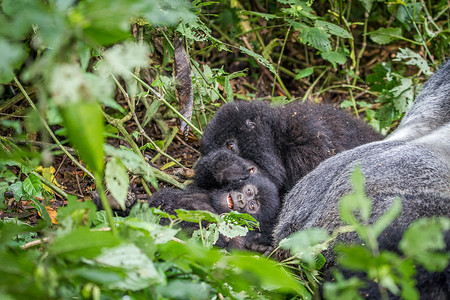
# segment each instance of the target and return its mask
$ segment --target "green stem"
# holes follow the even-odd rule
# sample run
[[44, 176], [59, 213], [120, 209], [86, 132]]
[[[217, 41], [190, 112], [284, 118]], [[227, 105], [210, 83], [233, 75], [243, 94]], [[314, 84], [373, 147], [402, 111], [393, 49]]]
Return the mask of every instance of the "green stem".
[[158, 100], [162, 102], [170, 109], [179, 117], [184, 121], [195, 131], [199, 134], [202, 135], [203, 133], [193, 124], [188, 120], [180, 113], [168, 102], [155, 90], [150, 86], [138, 77], [131, 73], [132, 76], [146, 88], [154, 94]]
[[61, 195], [62, 197], [66, 199], [70, 196], [74, 196], [77, 197], [74, 195], [72, 195], [65, 192], [53, 183], [35, 171], [31, 171], [30, 173], [31, 173], [39, 178], [43, 183], [44, 184], [53, 190], [57, 193]]
[[325, 75], [326, 72], [329, 71], [330, 68], [328, 66], [315, 80], [308, 89], [302, 99], [302, 101], [305, 101], [308, 97], [309, 95], [312, 91], [315, 86], [319, 81], [323, 75]]
[[67, 150], [59, 141], [50, 128], [45, 119], [41, 114], [33, 102], [30, 98], [21, 84], [17, 78], [18, 77], [14, 77], [14, 81], [18, 86], [21, 91], [22, 92], [32, 108], [37, 112], [41, 121], [45, 128], [49, 133], [50, 135], [59, 147], [78, 167], [89, 176], [94, 179], [95, 178], [93, 174], [77, 161]]
[[[144, 158], [139, 148], [125, 128], [123, 126], [120, 120], [115, 119], [104, 113], [106, 120], [112, 125], [117, 128], [124, 137], [127, 142], [133, 150], [136, 153], [142, 158]], [[180, 183], [167, 174], [160, 170], [151, 166], [150, 167], [157, 178], [173, 185], [179, 188], [184, 189], [185, 185]], [[147, 186], [146, 192], [151, 194]], [[147, 184], [144, 185], [144, 189]], [[140, 181], [145, 183], [143, 180]]]
[[95, 177], [96, 186], [103, 208], [104, 209], [106, 213], [106, 217], [112, 233], [114, 236], [118, 236], [117, 230], [115, 226], [111, 207], [110, 206], [104, 190], [102, 181], [101, 177], [97, 173]]

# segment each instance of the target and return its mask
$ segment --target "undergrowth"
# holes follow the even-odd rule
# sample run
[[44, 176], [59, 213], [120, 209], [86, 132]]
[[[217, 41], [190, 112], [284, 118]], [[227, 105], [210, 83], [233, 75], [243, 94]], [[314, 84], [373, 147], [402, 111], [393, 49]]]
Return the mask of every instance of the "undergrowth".
[[[411, 105], [423, 81], [444, 60], [449, 48], [450, 12], [447, 1], [303, 1], [297, 0], [245, 1], [123, 0], [75, 1], [71, 0], [27, 1], [2, 0], [0, 11], [0, 209], [17, 217], [11, 220], [2, 215], [0, 241], [1, 278], [0, 293], [2, 297], [66, 298], [70, 297], [111, 298], [128, 295], [132, 298], [229, 298], [297, 296], [307, 298], [316, 290], [319, 279], [318, 265], [293, 259], [298, 273], [294, 276], [279, 264], [249, 253], [226, 254], [221, 250], [199, 245], [198, 240], [209, 247], [220, 233], [225, 234], [223, 217], [210, 216], [213, 226], [196, 233], [196, 241], [180, 238], [174, 225], [181, 220], [179, 214], [168, 227], [159, 225], [156, 216], [146, 208], [137, 209], [126, 219], [114, 218], [106, 198], [106, 189], [124, 207], [130, 183], [137, 183], [149, 197], [161, 182], [182, 188], [183, 182], [163, 171], [183, 167], [183, 162], [168, 152], [177, 137], [178, 129], [171, 119], [182, 120], [189, 130], [183, 132], [188, 141], [199, 140], [204, 128], [221, 104], [236, 99], [268, 99], [275, 104], [304, 100], [334, 103], [351, 110], [384, 134], [391, 131]], [[54, 157], [63, 157], [78, 170], [77, 178], [99, 192], [106, 212], [97, 212], [91, 202], [76, 202], [78, 197], [57, 182]], [[325, 295], [331, 298], [356, 292], [360, 281], [347, 281], [336, 275], [337, 282], [324, 285]], [[415, 295], [409, 280], [411, 272], [405, 272], [404, 277], [393, 277], [381, 282], [382, 289]], [[26, 224], [27, 216], [19, 213], [21, 203], [28, 203], [40, 216], [39, 224]], [[418, 240], [408, 234], [404, 254], [411, 262], [428, 265], [406, 250], [418, 246]], [[364, 249], [344, 248], [342, 252], [364, 252], [367, 260], [372, 260], [377, 246], [368, 244]], [[419, 223], [436, 233], [448, 227], [447, 220]], [[174, 62], [189, 67], [188, 76], [181, 86]], [[55, 212], [48, 204], [55, 198], [69, 203]], [[190, 90], [192, 104], [180, 98], [180, 93]], [[201, 218], [204, 214], [184, 213], [181, 218]], [[182, 106], [191, 107], [192, 113], [184, 113]], [[153, 136], [147, 131], [151, 126], [158, 133]], [[323, 231], [318, 236], [331, 240]], [[180, 53], [183, 60], [174, 59]], [[438, 259], [432, 252], [428, 257]]]

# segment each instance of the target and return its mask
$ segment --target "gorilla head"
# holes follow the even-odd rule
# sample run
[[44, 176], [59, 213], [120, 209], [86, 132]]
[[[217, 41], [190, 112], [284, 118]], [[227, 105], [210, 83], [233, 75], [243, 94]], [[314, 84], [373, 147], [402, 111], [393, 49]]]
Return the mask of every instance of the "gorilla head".
[[195, 178], [194, 176], [195, 185], [201, 188], [210, 190], [221, 188], [235, 181], [246, 180], [252, 175], [262, 174], [266, 176], [265, 172], [258, 167], [253, 163], [240, 157], [229, 151], [220, 149], [204, 156], [198, 161], [195, 167]]
[[[343, 150], [352, 148], [365, 143], [381, 139], [380, 135], [364, 123], [343, 111], [337, 109], [330, 105], [312, 105], [305, 103], [292, 103], [284, 106], [274, 107], [262, 102], [232, 102], [221, 107], [206, 128], [201, 143], [201, 155], [207, 155], [219, 150], [235, 154], [246, 160], [246, 163], [256, 167], [276, 185], [282, 196], [293, 187], [298, 180], [312, 170], [323, 160]], [[227, 160], [220, 163], [226, 164]], [[197, 172], [203, 168], [199, 167]]]
[[264, 176], [260, 175], [253, 175], [244, 181], [237, 181], [233, 182], [226, 187], [222, 189], [212, 191], [211, 196], [211, 206], [219, 213], [226, 213], [232, 211], [236, 211], [242, 213], [246, 213], [254, 217], [260, 224], [260, 232], [250, 231], [244, 239], [235, 239], [228, 247], [247, 248], [252, 248], [252, 245], [271, 245], [271, 233], [277, 220], [278, 214], [281, 208], [281, 200], [278, 194], [278, 191], [274, 183]]

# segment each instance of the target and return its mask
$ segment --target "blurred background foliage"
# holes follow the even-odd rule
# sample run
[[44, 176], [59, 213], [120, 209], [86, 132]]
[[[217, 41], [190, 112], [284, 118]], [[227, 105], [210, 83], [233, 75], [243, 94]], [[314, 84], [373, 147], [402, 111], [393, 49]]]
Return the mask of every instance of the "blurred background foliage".
[[[172, 286], [197, 289], [206, 295], [217, 294], [238, 297], [240, 291], [247, 289], [247, 295], [274, 295], [258, 272], [249, 269], [249, 282], [264, 289], [250, 291], [250, 284], [235, 280], [235, 270], [204, 285], [213, 265], [233, 261], [245, 269], [245, 264], [238, 258], [217, 258], [219, 251], [202, 249], [211, 260], [199, 262], [195, 256], [188, 264], [180, 263], [177, 267], [164, 265], [165, 260], [177, 256], [154, 247], [159, 244], [141, 239], [142, 227], [137, 234], [136, 228], [114, 219], [106, 199], [108, 193], [117, 200], [119, 207], [125, 207], [130, 188], [145, 200], [160, 186], [170, 185], [182, 188], [198, 155], [198, 142], [207, 123], [222, 104], [234, 100], [263, 100], [279, 104], [295, 101], [329, 102], [353, 112], [383, 134], [389, 133], [409, 108], [424, 81], [448, 55], [450, 14], [448, 1], [312, 0], [191, 1], [179, 0], [45, 0], [0, 0], [0, 158], [1, 260], [4, 266], [13, 261], [2, 280], [0, 292], [9, 297], [17, 295], [58, 298], [76, 295], [88, 298], [116, 297], [115, 290], [126, 291], [161, 285], [143, 296], [183, 298], [191, 295], [172, 295]], [[116, 257], [128, 252], [151, 262], [159, 252], [162, 264], [143, 277], [136, 275], [136, 263], [130, 262], [128, 272], [104, 260], [91, 261], [98, 254], [104, 241]], [[317, 271], [313, 270], [301, 279], [308, 288], [288, 280], [283, 288], [307, 298], [316, 281]], [[98, 191], [106, 210], [98, 214], [89, 202], [91, 190]], [[85, 228], [97, 222], [110, 227], [111, 233], [91, 232]], [[42, 238], [35, 250], [23, 252], [19, 247], [38, 238]], [[77, 240], [99, 240], [80, 249]], [[164, 272], [175, 272], [177, 281], [170, 281]], [[176, 244], [180, 252], [187, 251], [184, 244]], [[188, 282], [177, 277], [190, 273]], [[51, 248], [42, 245], [54, 238]], [[106, 297], [99, 287], [110, 289]], [[58, 208], [71, 202], [61, 213]], [[99, 261], [110, 267], [98, 266]], [[228, 281], [229, 289], [221, 286]], [[68, 285], [60, 285], [67, 278]]]

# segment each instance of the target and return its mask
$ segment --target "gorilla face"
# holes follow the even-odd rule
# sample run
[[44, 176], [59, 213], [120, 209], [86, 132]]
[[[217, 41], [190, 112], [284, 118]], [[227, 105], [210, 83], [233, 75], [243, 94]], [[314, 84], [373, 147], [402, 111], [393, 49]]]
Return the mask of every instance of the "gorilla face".
[[250, 184], [246, 184], [239, 190], [234, 190], [229, 192], [225, 192], [220, 198], [219, 202], [225, 211], [226, 208], [237, 211], [243, 213], [256, 214], [260, 211], [261, 203], [258, 196], [258, 187], [254, 185]]
[[[240, 157], [228, 150], [222, 149], [211, 153], [202, 157], [197, 164], [195, 168], [195, 175], [194, 180], [196, 185], [201, 188], [208, 190], [222, 188], [233, 182], [238, 181], [246, 180], [251, 176], [258, 174], [264, 174], [262, 170], [256, 166], [256, 164], [241, 157]], [[229, 146], [233, 148], [234, 146], [230, 144]]]
[[281, 202], [277, 188], [274, 183], [264, 176], [256, 174], [251, 176], [247, 180], [234, 182], [222, 189], [213, 191], [211, 197], [212, 205], [218, 213], [225, 213], [233, 210], [242, 213], [246, 213], [251, 215], [259, 222], [262, 230], [272, 229], [281, 206]]

